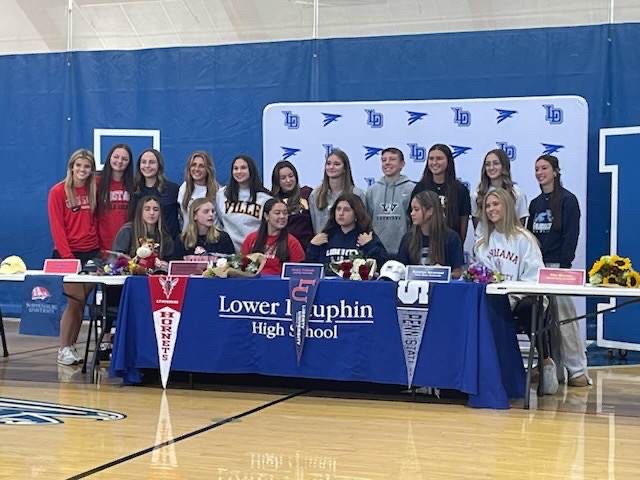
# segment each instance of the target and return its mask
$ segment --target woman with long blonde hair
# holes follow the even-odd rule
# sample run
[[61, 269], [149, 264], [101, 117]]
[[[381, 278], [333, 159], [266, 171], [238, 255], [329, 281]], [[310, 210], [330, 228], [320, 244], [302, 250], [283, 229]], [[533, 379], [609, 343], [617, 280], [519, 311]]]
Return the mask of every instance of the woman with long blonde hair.
[[[477, 241], [474, 247], [475, 260], [493, 270], [500, 272], [506, 281], [515, 281], [536, 282], [539, 269], [544, 266], [543, 258], [536, 238], [527, 230], [523, 227], [516, 213], [514, 200], [511, 193], [501, 188], [489, 192], [486, 196], [482, 210], [482, 220], [486, 227], [481, 238]], [[545, 340], [545, 352], [537, 352], [543, 360], [543, 393], [548, 394], [555, 394], [558, 388], [558, 380], [555, 364], [548, 353]], [[518, 313], [515, 317], [520, 320], [522, 328], [530, 334], [530, 321], [522, 321], [526, 316], [530, 317], [531, 303], [527, 301], [527, 297], [522, 295], [510, 295], [509, 299], [512, 309]], [[523, 313], [525, 309], [529, 313]]]
[[[52, 187], [48, 196], [48, 214], [54, 246], [53, 258], [79, 259], [82, 265], [99, 255], [99, 246], [96, 216], [97, 198], [95, 158], [90, 150], [81, 149], [72, 153], [68, 161], [65, 179]], [[74, 347], [80, 330], [85, 303], [92, 286], [87, 284], [76, 284], [64, 283], [64, 292], [68, 299], [67, 305], [62, 315], [60, 330], [60, 344], [57, 361], [63, 365], [73, 365], [81, 362], [82, 358]]]
[[[178, 197], [183, 223], [182, 232], [185, 232], [189, 223], [189, 207], [194, 200], [200, 198], [207, 198], [212, 201], [215, 202], [217, 192], [219, 188], [216, 178], [216, 172], [214, 163], [210, 154], [205, 151], [198, 150], [191, 153], [186, 163], [183, 183], [179, 186]], [[214, 223], [217, 223], [217, 219], [214, 212]]]
[[186, 228], [176, 245], [175, 257], [182, 260], [185, 256], [194, 255], [217, 254], [231, 255], [235, 253], [235, 249], [230, 237], [226, 232], [218, 229], [215, 223], [215, 207], [211, 199], [205, 197], [196, 199], [191, 203], [188, 215]]

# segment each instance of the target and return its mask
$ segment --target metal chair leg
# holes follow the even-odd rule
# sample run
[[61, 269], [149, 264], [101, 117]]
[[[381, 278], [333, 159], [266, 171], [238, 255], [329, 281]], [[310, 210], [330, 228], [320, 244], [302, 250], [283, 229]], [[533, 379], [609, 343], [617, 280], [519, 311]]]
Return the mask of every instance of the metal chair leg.
[[1, 308], [0, 311], [0, 333], [3, 349], [3, 355], [4, 357], [8, 357], [9, 355], [7, 347], [6, 336], [4, 326], [4, 320]]

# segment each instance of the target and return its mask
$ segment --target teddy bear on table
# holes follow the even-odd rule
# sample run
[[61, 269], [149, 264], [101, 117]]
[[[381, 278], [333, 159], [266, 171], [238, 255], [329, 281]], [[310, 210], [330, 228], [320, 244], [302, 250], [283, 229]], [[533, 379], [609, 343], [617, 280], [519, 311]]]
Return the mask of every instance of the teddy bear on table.
[[131, 259], [129, 263], [129, 269], [132, 274], [137, 275], [147, 275], [157, 269], [161, 269], [165, 266], [165, 262], [163, 262], [159, 259], [158, 254], [159, 244], [152, 239], [146, 238], [140, 238], [138, 241], [140, 246], [136, 249], [136, 256]]

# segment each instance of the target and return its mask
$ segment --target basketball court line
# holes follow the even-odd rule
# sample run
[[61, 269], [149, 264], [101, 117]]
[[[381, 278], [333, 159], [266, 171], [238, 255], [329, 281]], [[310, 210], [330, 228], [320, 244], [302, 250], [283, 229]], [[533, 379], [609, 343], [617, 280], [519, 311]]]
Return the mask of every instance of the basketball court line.
[[206, 426], [190, 432], [188, 432], [177, 437], [136, 452], [75, 475], [68, 478], [68, 480], [76, 480], [84, 478], [121, 464], [159, 449], [206, 432], [253, 414], [270, 407], [310, 392], [310, 388], [290, 394], [286, 396], [269, 402], [236, 415], [224, 418]]

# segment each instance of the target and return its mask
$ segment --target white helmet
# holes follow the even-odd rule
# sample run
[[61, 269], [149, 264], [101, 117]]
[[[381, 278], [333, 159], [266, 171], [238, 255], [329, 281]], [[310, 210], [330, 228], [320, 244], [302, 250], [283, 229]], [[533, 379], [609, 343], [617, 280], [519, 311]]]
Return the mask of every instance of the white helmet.
[[394, 260], [389, 260], [381, 267], [380, 273], [379, 280], [390, 280], [395, 282], [399, 282], [400, 280], [404, 280], [406, 275], [406, 269], [405, 265], [398, 261]]

